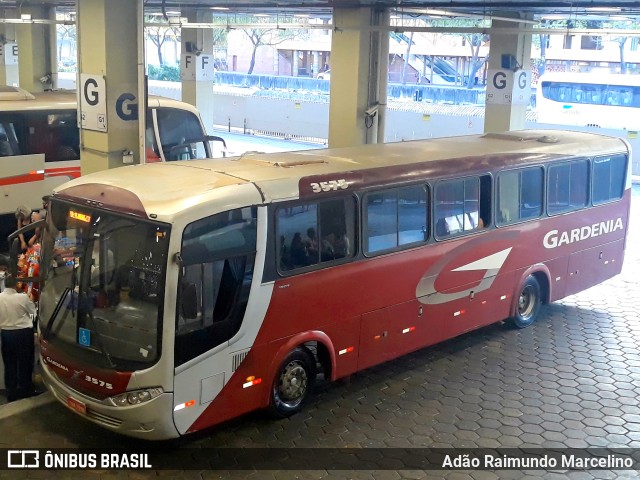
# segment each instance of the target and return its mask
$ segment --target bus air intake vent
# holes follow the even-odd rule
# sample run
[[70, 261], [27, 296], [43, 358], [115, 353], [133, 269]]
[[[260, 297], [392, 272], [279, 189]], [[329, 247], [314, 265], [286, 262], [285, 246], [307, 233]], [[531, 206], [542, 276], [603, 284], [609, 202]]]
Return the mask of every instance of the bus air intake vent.
[[247, 351], [235, 353], [233, 354], [232, 365], [232, 371], [235, 372], [242, 362], [246, 357], [248, 355], [249, 351], [247, 349]]
[[285, 168], [290, 168], [306, 166], [323, 164], [328, 163], [324, 160], [316, 159], [304, 159], [272, 161], [261, 159], [248, 159], [254, 163], [259, 164], [267, 166], [271, 166]]
[[542, 143], [554, 144], [559, 142], [559, 140], [557, 137], [549, 135], [546, 135], [539, 138], [538, 141]]
[[524, 133], [520, 131], [511, 131], [513, 132], [491, 133], [484, 134], [483, 137], [484, 138], [499, 140], [511, 141], [520, 142], [527, 142], [538, 141], [546, 143], [557, 143], [557, 139], [554, 141], [544, 141], [543, 138], [556, 138], [548, 135], [542, 135], [538, 132], [528, 133]]

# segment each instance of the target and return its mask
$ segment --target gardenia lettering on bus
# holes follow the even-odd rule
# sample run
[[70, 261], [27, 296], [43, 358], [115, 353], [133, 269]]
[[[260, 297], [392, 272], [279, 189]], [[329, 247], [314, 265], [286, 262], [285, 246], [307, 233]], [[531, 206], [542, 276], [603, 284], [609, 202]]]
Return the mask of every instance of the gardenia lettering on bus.
[[611, 233], [617, 230], [623, 230], [623, 226], [622, 217], [615, 220], [610, 220], [566, 231], [560, 232], [557, 230], [551, 230], [544, 236], [543, 243], [545, 248], [550, 249], [576, 242], [601, 235]]

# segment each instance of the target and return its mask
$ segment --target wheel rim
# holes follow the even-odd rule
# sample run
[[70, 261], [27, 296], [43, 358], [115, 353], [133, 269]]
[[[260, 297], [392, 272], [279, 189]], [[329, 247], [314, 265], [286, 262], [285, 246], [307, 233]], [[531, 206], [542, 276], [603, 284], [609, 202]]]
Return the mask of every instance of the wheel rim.
[[295, 406], [300, 403], [306, 394], [308, 382], [308, 373], [303, 363], [298, 360], [294, 360], [285, 366], [281, 374], [278, 389], [279, 396], [282, 402], [289, 406]]
[[524, 320], [530, 319], [533, 315], [535, 310], [537, 299], [537, 295], [535, 290], [532, 285], [527, 285], [522, 291], [519, 297], [518, 302], [518, 312], [520, 317]]

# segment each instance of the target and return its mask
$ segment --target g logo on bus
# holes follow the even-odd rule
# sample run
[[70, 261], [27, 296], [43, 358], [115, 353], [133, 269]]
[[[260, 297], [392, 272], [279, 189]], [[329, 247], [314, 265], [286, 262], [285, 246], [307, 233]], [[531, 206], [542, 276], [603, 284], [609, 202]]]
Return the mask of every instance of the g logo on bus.
[[[507, 259], [513, 247], [507, 245], [503, 240], [511, 240], [517, 236], [517, 232], [506, 232], [501, 240], [492, 239], [491, 243], [484, 239], [477, 241], [466, 242], [441, 257], [421, 278], [416, 288], [416, 297], [420, 303], [430, 305], [442, 304], [469, 296], [472, 292], [476, 293], [488, 290], [493, 284], [499, 271]], [[484, 275], [478, 282], [463, 290], [450, 293], [443, 293], [437, 290], [435, 286], [436, 282], [441, 275], [453, 272], [476, 272], [485, 271]], [[450, 270], [443, 270], [444, 266], [450, 263], [460, 256], [471, 251], [485, 252], [492, 249], [494, 252]], [[496, 252], [494, 248], [502, 246], [501, 250]]]

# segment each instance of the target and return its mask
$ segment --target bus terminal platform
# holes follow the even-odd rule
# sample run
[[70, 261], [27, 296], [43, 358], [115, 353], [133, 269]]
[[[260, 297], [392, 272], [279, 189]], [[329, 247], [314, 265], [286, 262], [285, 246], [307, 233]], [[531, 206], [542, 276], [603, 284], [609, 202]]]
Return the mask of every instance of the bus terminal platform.
[[[168, 457], [184, 448], [209, 449], [228, 447], [293, 449], [352, 448], [374, 449], [399, 448], [525, 448], [564, 449], [606, 448], [629, 452], [640, 447], [640, 316], [640, 254], [639, 187], [635, 185], [630, 230], [622, 274], [596, 287], [544, 307], [538, 322], [522, 331], [501, 322], [408, 355], [334, 383], [319, 382], [303, 412], [283, 420], [274, 419], [264, 412], [256, 412], [182, 439], [162, 444]], [[525, 478], [576, 479], [640, 478], [640, 472], [633, 470], [418, 470], [399, 467], [393, 470], [336, 470], [329, 464], [322, 470], [241, 470], [190, 470], [187, 464], [184, 469], [149, 471], [121, 470], [57, 471], [54, 478], [91, 479], [129, 478], [238, 479], [411, 479], [432, 478], [465, 479]], [[104, 449], [117, 448], [133, 452], [158, 445], [117, 435], [86, 421], [56, 402], [48, 394], [0, 406], [0, 448], [33, 448]], [[49, 470], [13, 471], [0, 471], [0, 479], [53, 477]]]

